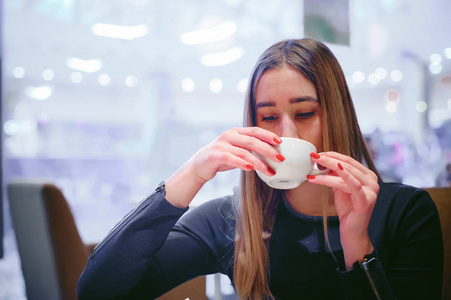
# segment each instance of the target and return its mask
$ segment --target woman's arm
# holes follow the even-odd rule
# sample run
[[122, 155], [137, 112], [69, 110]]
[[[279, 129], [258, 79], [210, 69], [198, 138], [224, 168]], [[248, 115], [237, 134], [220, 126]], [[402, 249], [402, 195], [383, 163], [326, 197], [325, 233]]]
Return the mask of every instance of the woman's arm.
[[[346, 270], [339, 275], [347, 295], [351, 299], [369, 298], [380, 299], [440, 299], [443, 268], [443, 243], [439, 218], [434, 202], [425, 191], [402, 185], [387, 187], [380, 194], [379, 188], [373, 188], [375, 176], [356, 161], [336, 153], [329, 152], [313, 160], [333, 170], [331, 174], [319, 176], [308, 181], [314, 183], [328, 185], [334, 189], [335, 203], [347, 209], [336, 208], [340, 221], [340, 232], [345, 260]], [[368, 232], [370, 217], [374, 226], [381, 230], [376, 238], [373, 231], [373, 239], [377, 240], [379, 251], [374, 250]], [[378, 197], [379, 206], [388, 206], [373, 212], [376, 201], [374, 194]], [[367, 247], [368, 242], [371, 248]], [[359, 233], [362, 238], [358, 238]]]
[[316, 178], [309, 179], [309, 182], [328, 186], [333, 189], [334, 197], [334, 203], [340, 222], [340, 239], [343, 250], [346, 270], [350, 270], [356, 261], [363, 262], [366, 255], [370, 254], [373, 250], [373, 246], [370, 240], [368, 232], [368, 227], [376, 200], [379, 192], [379, 186], [376, 174], [351, 157], [338, 153], [329, 151], [322, 155], [312, 154], [313, 160], [322, 165], [330, 169], [329, 174], [316, 176]]
[[163, 192], [159, 190], [147, 199], [113, 229], [92, 254], [78, 284], [78, 299], [153, 299], [182, 283], [197, 276], [220, 272], [225, 273], [228, 266], [223, 260], [229, 261], [228, 257], [233, 254], [235, 227], [231, 196], [212, 200], [190, 211], [179, 218], [186, 210], [172, 206], [163, 196]]
[[423, 190], [398, 185], [384, 190], [378, 201], [386, 202], [376, 210], [372, 220], [374, 229], [373, 238], [379, 240], [379, 254], [375, 250], [371, 255], [367, 264], [355, 263], [352, 270], [345, 272], [338, 272], [348, 299], [441, 299], [443, 267], [443, 243], [438, 213], [434, 203], [428, 194]]
[[88, 261], [87, 265], [78, 282], [77, 293], [79, 299], [106, 299], [123, 295], [131, 291], [146, 274], [150, 260], [157, 251], [161, 248], [174, 225], [187, 208], [177, 208], [165, 200], [161, 189], [157, 189], [157, 191], [142, 202], [110, 231], [104, 240], [95, 248]]
[[278, 136], [271, 132], [258, 127], [247, 127], [245, 128], [233, 128], [223, 133], [213, 141], [201, 149], [189, 160], [172, 176], [166, 181], [166, 198], [174, 205], [180, 207], [186, 207], [205, 183], [213, 178], [217, 173], [237, 168], [246, 171], [250, 171], [255, 169], [270, 176], [273, 175], [266, 164], [250, 152], [256, 152], [274, 161], [279, 162], [280, 155], [272, 145], [276, 145], [282, 142]]
[[[247, 170], [257, 169], [270, 175], [270, 171], [264, 163], [252, 154], [252, 150], [278, 162], [277, 151], [271, 146], [282, 142], [273, 133], [257, 127], [248, 128], [234, 128], [222, 134], [215, 140], [200, 150], [173, 175], [167, 181], [165, 191], [161, 188], [139, 205], [114, 228], [105, 239], [94, 251], [79, 281], [78, 288], [78, 295], [80, 299], [102, 299], [120, 296], [131, 292], [144, 281], [149, 282], [158, 274], [158, 261], [155, 261], [155, 254], [165, 245], [173, 245], [172, 248], [165, 248], [165, 253], [173, 257], [186, 257], [186, 262], [192, 266], [198, 264], [206, 256], [205, 249], [195, 236], [186, 235], [182, 237], [176, 234], [169, 235], [175, 224], [204, 183], [213, 178], [217, 172], [225, 171], [236, 168]], [[178, 241], [174, 243], [168, 241], [168, 236]], [[182, 245], [176, 244], [183, 240]], [[183, 266], [179, 260], [179, 267]], [[174, 272], [181, 271], [176, 268]]]

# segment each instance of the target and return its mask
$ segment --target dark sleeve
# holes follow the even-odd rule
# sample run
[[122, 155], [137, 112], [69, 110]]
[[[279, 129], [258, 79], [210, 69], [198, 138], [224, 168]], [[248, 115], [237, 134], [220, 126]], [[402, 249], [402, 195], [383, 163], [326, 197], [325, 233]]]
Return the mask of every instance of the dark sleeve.
[[376, 250], [369, 256], [375, 258], [366, 264], [354, 264], [353, 269], [347, 272], [338, 272], [348, 299], [441, 299], [443, 264], [443, 243], [438, 212], [433, 201], [427, 192], [419, 189], [408, 188], [400, 191], [396, 191], [396, 196], [407, 200], [397, 202], [383, 212], [390, 217], [375, 219], [381, 223], [381, 245], [379, 246], [384, 254], [380, 256]]
[[345, 292], [346, 299], [397, 299], [394, 295], [384, 271], [384, 270], [378, 258], [377, 251], [375, 250], [361, 263], [357, 262], [353, 264], [353, 268], [348, 271], [344, 271], [338, 270], [339, 277]]
[[212, 267], [213, 256], [211, 250], [189, 225], [181, 226], [174, 226], [179, 219], [187, 210], [173, 206], [165, 199], [162, 191], [158, 191], [141, 203], [128, 215], [121, 222], [117, 224], [104, 240], [93, 252], [79, 280], [77, 288], [78, 299], [152, 299], [164, 293], [179, 284], [194, 277], [215, 271]]
[[441, 299], [444, 256], [443, 241], [440, 223], [439, 215], [435, 204], [428, 193], [424, 190], [416, 189], [402, 211], [401, 215], [394, 234], [395, 252], [393, 256], [393, 261], [390, 265], [389, 272], [387, 276], [395, 295], [400, 299]]

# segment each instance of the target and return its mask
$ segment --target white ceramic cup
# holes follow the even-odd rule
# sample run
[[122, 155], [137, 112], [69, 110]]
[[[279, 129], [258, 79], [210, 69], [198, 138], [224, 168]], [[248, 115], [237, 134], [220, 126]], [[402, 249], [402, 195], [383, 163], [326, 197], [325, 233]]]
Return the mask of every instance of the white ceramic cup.
[[310, 155], [311, 152], [316, 153], [317, 150], [315, 146], [309, 142], [297, 138], [281, 137], [283, 142], [281, 144], [274, 146], [277, 151], [282, 154], [286, 159], [282, 162], [275, 162], [257, 153], [253, 153], [273, 169], [277, 173], [273, 176], [269, 176], [257, 170], [256, 171], [259, 177], [270, 187], [278, 189], [291, 189], [299, 186], [303, 182], [307, 180], [307, 175], [315, 175], [327, 173], [329, 169], [322, 170], [318, 169], [317, 164], [312, 161]]

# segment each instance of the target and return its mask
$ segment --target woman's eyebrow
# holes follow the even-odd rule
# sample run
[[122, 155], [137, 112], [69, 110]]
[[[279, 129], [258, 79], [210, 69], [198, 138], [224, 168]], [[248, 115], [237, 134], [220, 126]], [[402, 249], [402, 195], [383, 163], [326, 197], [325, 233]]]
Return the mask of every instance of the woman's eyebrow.
[[[298, 97], [294, 99], [290, 99], [288, 103], [292, 104], [309, 101], [318, 102], [316, 103], [320, 102], [315, 98], [310, 96], [306, 96], [302, 97]], [[266, 102], [260, 102], [256, 104], [255, 109], [257, 109], [261, 107], [271, 107], [276, 106], [274, 102], [268, 101], [264, 101]]]
[[275, 106], [275, 103], [273, 102], [260, 102], [256, 104], [255, 109], [257, 109], [261, 107], [270, 107]]
[[315, 98], [310, 96], [306, 96], [304, 97], [299, 97], [294, 99], [290, 99], [289, 102], [291, 104], [293, 104], [307, 101], [320, 102]]

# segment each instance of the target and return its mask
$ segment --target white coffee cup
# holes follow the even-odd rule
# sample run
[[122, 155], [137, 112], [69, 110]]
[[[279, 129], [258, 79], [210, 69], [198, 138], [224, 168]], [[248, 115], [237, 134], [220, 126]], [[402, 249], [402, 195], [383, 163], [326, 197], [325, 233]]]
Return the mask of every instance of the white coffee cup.
[[317, 150], [315, 146], [309, 142], [297, 138], [281, 137], [283, 142], [274, 148], [286, 158], [283, 162], [276, 162], [264, 157], [257, 153], [253, 154], [261, 159], [277, 173], [273, 176], [269, 176], [257, 170], [256, 171], [259, 177], [270, 187], [278, 189], [291, 189], [299, 186], [303, 182], [307, 180], [307, 175], [315, 175], [327, 173], [328, 169], [324, 170], [320, 170], [315, 162], [312, 161], [310, 154], [312, 152], [316, 153]]

